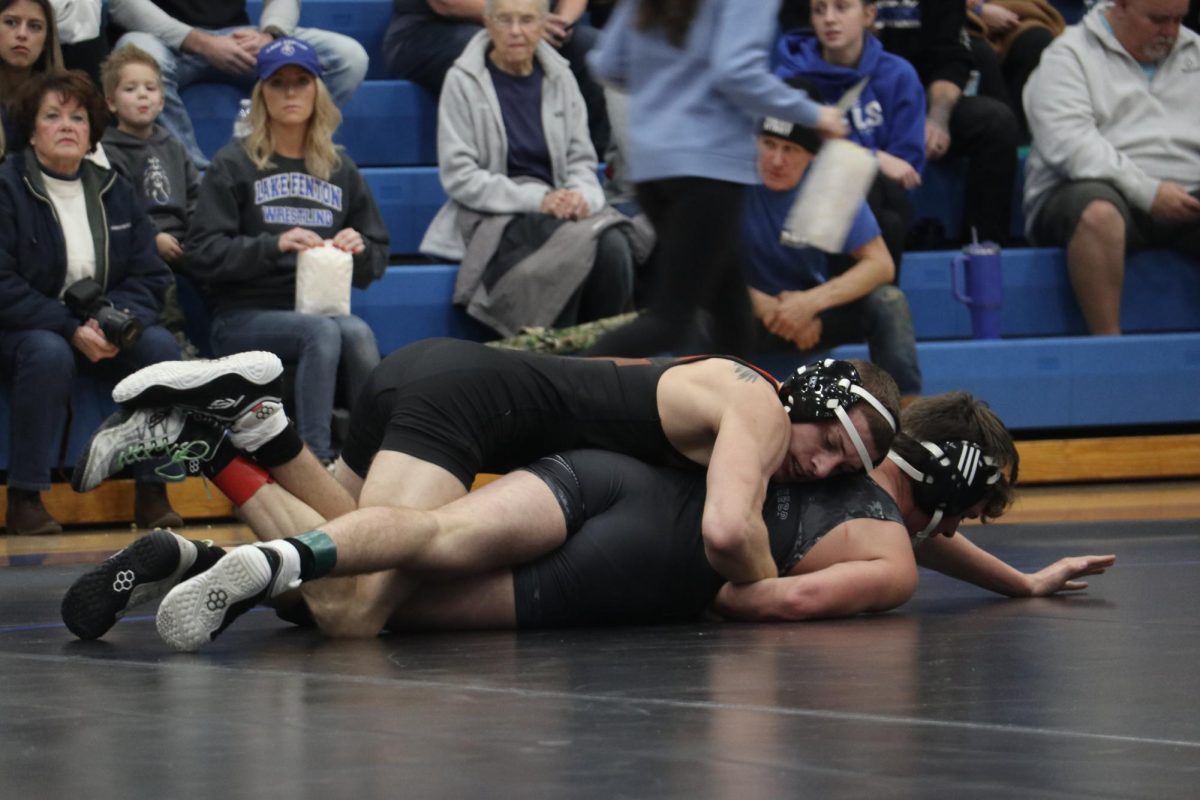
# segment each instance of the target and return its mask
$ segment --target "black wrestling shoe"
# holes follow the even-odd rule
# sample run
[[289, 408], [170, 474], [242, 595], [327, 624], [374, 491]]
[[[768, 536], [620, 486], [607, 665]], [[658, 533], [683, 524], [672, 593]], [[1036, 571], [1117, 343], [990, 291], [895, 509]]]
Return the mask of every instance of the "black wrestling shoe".
[[159, 634], [163, 641], [178, 652], [193, 652], [214, 639], [239, 617], [264, 600], [299, 585], [299, 555], [289, 567], [279, 553], [270, 546], [244, 545], [232, 550], [211, 568], [176, 586], [167, 594], [159, 608], [156, 623]]
[[62, 618], [68, 629], [81, 640], [97, 639], [106, 632], [131, 608], [158, 600], [195, 568], [202, 569], [219, 559], [223, 551], [203, 542], [192, 542], [167, 530], [156, 530], [135, 541], [77, 579], [64, 596], [61, 607]]
[[122, 380], [113, 390], [113, 400], [127, 408], [179, 408], [228, 424], [234, 447], [252, 453], [279, 434], [287, 425], [282, 403], [282, 363], [275, 354], [263, 351], [248, 351], [219, 359], [160, 362], [141, 369]]
[[110, 416], [87, 442], [73, 469], [71, 483], [76, 492], [91, 491], [104, 480], [128, 466], [149, 460], [165, 459], [166, 463], [155, 468], [155, 473], [166, 480], [176, 482], [201, 473], [210, 467], [209, 474], [227, 463], [235, 454], [229, 442], [230, 434], [222, 425], [179, 409], [139, 409], [119, 411]]

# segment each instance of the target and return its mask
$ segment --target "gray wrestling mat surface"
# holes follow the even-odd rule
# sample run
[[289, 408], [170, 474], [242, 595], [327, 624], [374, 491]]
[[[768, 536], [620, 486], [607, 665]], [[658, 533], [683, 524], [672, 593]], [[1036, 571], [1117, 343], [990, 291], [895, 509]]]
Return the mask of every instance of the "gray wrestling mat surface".
[[151, 613], [122, 621], [102, 642], [76, 642], [59, 622], [58, 603], [79, 567], [17, 567], [0, 570], [0, 798], [235, 798], [239, 797], [738, 798], [797, 797], [879, 798], [1195, 798], [1200, 791], [1200, 521], [998, 527], [972, 531], [972, 538], [1023, 569], [1039, 568], [1060, 555], [1116, 552], [1118, 564], [1080, 596], [1014, 602], [924, 571], [917, 598], [898, 612], [870, 618], [785, 625], [700, 624], [674, 627], [392, 636], [366, 642], [331, 642], [278, 621], [270, 611], [250, 613], [201, 654], [173, 655], [158, 641]]

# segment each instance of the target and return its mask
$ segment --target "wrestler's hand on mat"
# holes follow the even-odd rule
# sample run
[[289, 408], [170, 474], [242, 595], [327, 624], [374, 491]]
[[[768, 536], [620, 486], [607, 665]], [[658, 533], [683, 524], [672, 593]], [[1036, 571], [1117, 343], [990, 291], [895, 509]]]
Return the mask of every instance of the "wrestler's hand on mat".
[[1063, 558], [1041, 570], [1028, 576], [1030, 583], [1030, 596], [1038, 597], [1051, 595], [1061, 591], [1076, 591], [1088, 588], [1088, 582], [1079, 579], [1086, 576], [1103, 574], [1107, 568], [1114, 564], [1116, 555], [1090, 555]]

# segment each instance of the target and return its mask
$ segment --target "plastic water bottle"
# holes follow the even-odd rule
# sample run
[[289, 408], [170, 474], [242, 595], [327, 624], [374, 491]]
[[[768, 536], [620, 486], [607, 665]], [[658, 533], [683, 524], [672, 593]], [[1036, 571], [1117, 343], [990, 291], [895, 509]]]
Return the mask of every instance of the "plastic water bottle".
[[244, 139], [250, 135], [251, 131], [250, 112], [251, 114], [251, 100], [247, 98], [241, 100], [239, 110], [234, 120], [232, 133], [235, 140], [239, 140]]

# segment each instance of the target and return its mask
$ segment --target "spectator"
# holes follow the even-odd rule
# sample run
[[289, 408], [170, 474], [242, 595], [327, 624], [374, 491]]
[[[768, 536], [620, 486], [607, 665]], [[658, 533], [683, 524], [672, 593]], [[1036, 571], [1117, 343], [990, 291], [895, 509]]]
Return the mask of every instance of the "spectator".
[[1000, 100], [965, 91], [976, 67], [965, 34], [965, 7], [962, 0], [878, 0], [877, 28], [884, 48], [912, 62], [925, 87], [928, 106], [925, 125], [926, 158], [934, 162], [945, 158], [966, 157], [968, 164], [961, 238], [970, 240], [973, 229], [981, 239], [1004, 243], [1009, 237], [1013, 188], [1017, 165], [1018, 125], [1012, 109]]
[[854, 262], [841, 274], [832, 274], [828, 257], [816, 248], [791, 248], [780, 243], [780, 232], [799, 193], [821, 139], [811, 130], [768, 117], [763, 123], [757, 140], [759, 173], [762, 183], [747, 190], [742, 225], [742, 244], [748, 263], [747, 277], [753, 310], [762, 327], [758, 350], [798, 349], [802, 351], [824, 350], [846, 342], [868, 341], [872, 361], [887, 371], [896, 382], [902, 395], [918, 395], [922, 387], [911, 316], [904, 294], [892, 283], [894, 266], [877, 224], [865, 202], [860, 208], [852, 224], [843, 250]]
[[64, 65], [68, 69], [82, 69], [98, 86], [100, 82], [100, 66], [107, 54], [107, 39], [102, 34], [102, 0], [50, 0], [56, 20], [56, 24], [61, 41]]
[[[159, 66], [149, 54], [133, 45], [126, 45], [113, 53], [103, 66], [102, 86], [109, 109], [117, 118], [117, 126], [105, 130], [102, 140], [112, 167], [133, 183], [156, 231], [156, 244], [159, 255], [175, 272], [183, 272], [186, 234], [199, 189], [199, 174], [181, 143], [155, 122], [165, 106]], [[164, 303], [163, 324], [180, 338], [183, 332], [183, 318], [172, 282]]]
[[199, 170], [209, 163], [196, 142], [195, 133], [179, 92], [196, 81], [220, 81], [251, 88], [257, 55], [266, 44], [285, 36], [299, 38], [317, 51], [332, 101], [339, 106], [344, 105], [364, 79], [369, 59], [362, 46], [348, 36], [317, 29], [296, 27], [300, 16], [300, 0], [266, 0], [258, 28], [251, 27], [244, 0], [208, 0], [203, 3], [186, 0], [110, 0], [111, 18], [127, 32], [116, 45], [134, 44], [154, 56], [161, 68], [165, 92], [165, 104], [161, 124], [182, 142]]
[[[1065, 28], [1064, 19], [1057, 9], [1046, 0], [966, 0], [970, 29], [973, 35], [973, 50], [981, 61], [990, 58], [989, 65], [994, 64], [999, 73], [997, 77], [1002, 86], [1003, 97], [1016, 114], [1024, 142], [1029, 140], [1028, 128], [1021, 102], [1023, 88], [1045, 49]], [[977, 45], [986, 43], [991, 52], [980, 52]], [[987, 90], [981, 88], [982, 93], [991, 96]]]
[[1121, 0], [1096, 7], [1048, 48], [1025, 89], [1024, 102], [1033, 135], [1024, 199], [1029, 237], [1038, 245], [1065, 246], [1069, 277], [1091, 334], [1120, 333], [1120, 304], [1126, 251], [1146, 247], [1166, 247], [1200, 258], [1200, 149], [1196, 146], [1200, 124], [1200, 104], [1196, 103], [1197, 70], [1200, 65], [1200, 35], [1180, 27], [1189, 0]]
[[[485, 29], [474, 36], [448, 74], [439, 104], [439, 171], [449, 199], [429, 227], [420, 248], [425, 254], [463, 261], [456, 298], [465, 303], [480, 280], [497, 294], [508, 291], [499, 282], [512, 277], [519, 305], [493, 309], [473, 301], [468, 309], [505, 336], [529, 325], [567, 325], [614, 315], [626, 310], [632, 297], [633, 260], [623, 215], [605, 208], [604, 194], [598, 182], [596, 154], [588, 137], [582, 98], [566, 62], [541, 36], [546, 20], [541, 0], [490, 0]], [[554, 254], [573, 244], [580, 255], [533, 260], [528, 255], [552, 251], [548, 241], [554, 235]], [[590, 222], [570, 228], [570, 221], [586, 219]]]
[[331, 142], [341, 117], [323, 82], [316, 49], [299, 40], [284, 37], [262, 48], [257, 59], [259, 80], [252, 90], [251, 134], [220, 149], [204, 177], [188, 234], [189, 266], [205, 283], [213, 309], [212, 346], [221, 355], [262, 348], [297, 363], [295, 378], [296, 414], [300, 435], [318, 457], [329, 462], [334, 456], [330, 428], [340, 363], [342, 368], [346, 398], [351, 407], [380, 353], [369, 325], [354, 315], [320, 316], [295, 312], [296, 254], [330, 240], [335, 247], [354, 255], [353, 283], [361, 289], [382, 275], [387, 263], [388, 234], [368, 186], [354, 163]]
[[896, 268], [896, 283], [913, 210], [906, 191], [919, 185], [925, 162], [924, 133], [925, 95], [921, 82], [910, 63], [886, 51], [871, 33], [876, 15], [875, 0], [818, 0], [812, 6], [812, 25], [816, 36], [797, 30], [785, 34], [778, 43], [776, 74], [787, 79], [802, 75], [814, 88], [809, 95], [834, 102], [860, 82], [867, 81], [861, 95], [849, 111], [849, 138], [875, 152], [880, 170], [867, 198]]
[[630, 324], [609, 333], [583, 353], [595, 356], [642, 356], [693, 347], [698, 312], [707, 312], [712, 318], [712, 350], [733, 355], [748, 354], [754, 335], [753, 320], [737, 253], [744, 185], [755, 183], [753, 144], [754, 118], [769, 115], [819, 128], [823, 135], [842, 136], [847, 131], [837, 109], [819, 106], [771, 74], [767, 66], [769, 46], [775, 31], [777, 5], [759, 0], [712, 0], [682, 4], [667, 0], [634, 0], [619, 5], [607, 25], [602, 43], [588, 61], [601, 80], [628, 88], [630, 117], [629, 170], [641, 205], [657, 235], [647, 312]]
[[53, 9], [47, 0], [0, 0], [0, 120], [3, 124], [4, 142], [0, 142], [0, 156], [4, 152], [7, 142], [14, 142], [12, 149], [19, 150], [22, 146], [15, 144], [15, 123], [12, 119], [12, 110], [24, 85], [36, 75], [61, 68], [63, 63]]
[[[413, 81], [434, 95], [439, 96], [445, 79], [451, 67], [479, 31], [487, 16], [494, 13], [494, 2], [490, 0], [393, 0], [393, 16], [384, 37], [384, 57], [389, 71], [394, 77]], [[586, 70], [585, 57], [597, 40], [597, 30], [579, 21], [588, 6], [587, 0], [539, 0], [540, 11], [546, 16], [541, 36], [567, 59], [587, 105], [589, 130], [598, 153], [604, 151], [609, 135], [603, 92]]]
[[[61, 527], [42, 505], [40, 493], [50, 487], [50, 478], [67, 419], [72, 385], [77, 371], [115, 379], [149, 364], [180, 358], [173, 336], [155, 323], [171, 275], [154, 250], [153, 230], [126, 180], [83, 157], [97, 145], [106, 122], [103, 101], [84, 72], [49, 72], [28, 85], [14, 114], [17, 141], [31, 143], [25, 150], [11, 154], [0, 169], [0, 320], [0, 369], [10, 377], [11, 427], [6, 528], [10, 534], [60, 533]], [[85, 279], [94, 281], [115, 308], [135, 318], [145, 329], [135, 343], [122, 342], [93, 318], [84, 321], [64, 305], [64, 292], [74, 293]], [[135, 520], [140, 527], [179, 525], [182, 521], [169, 505], [161, 478], [154, 475], [152, 461], [136, 467]]]

